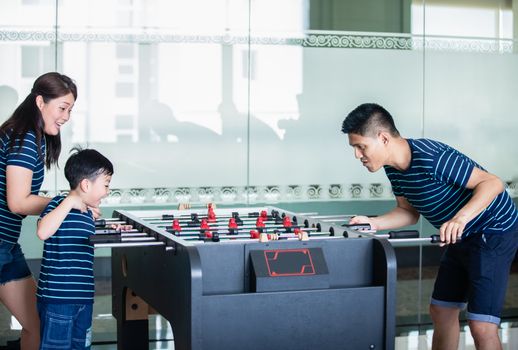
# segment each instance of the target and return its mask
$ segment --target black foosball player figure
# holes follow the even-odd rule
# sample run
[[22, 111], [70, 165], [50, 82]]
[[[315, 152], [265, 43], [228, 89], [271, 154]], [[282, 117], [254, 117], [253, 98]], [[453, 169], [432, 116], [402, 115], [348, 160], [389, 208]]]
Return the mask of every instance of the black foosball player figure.
[[430, 305], [430, 312], [434, 326], [432, 349], [457, 349], [459, 341], [459, 311], [467, 305], [466, 317], [477, 349], [501, 349], [498, 328], [511, 265], [518, 247], [518, 216], [516, 207], [500, 179], [457, 150], [443, 143], [429, 139], [409, 139], [401, 137], [389, 112], [377, 104], [367, 103], [359, 106], [349, 113], [342, 125], [342, 131], [348, 135], [349, 144], [353, 147], [355, 157], [372, 173], [383, 168], [391, 184], [396, 200], [396, 209], [377, 217], [358, 216], [351, 219], [350, 224], [368, 223], [375, 230], [393, 229], [415, 224], [421, 214], [439, 230], [442, 245], [447, 245], [438, 272]]
[[233, 217], [235, 221], [238, 226], [242, 226], [243, 225], [243, 221], [240, 217], [239, 213], [237, 212], [233, 212], [232, 215], [232, 219]]

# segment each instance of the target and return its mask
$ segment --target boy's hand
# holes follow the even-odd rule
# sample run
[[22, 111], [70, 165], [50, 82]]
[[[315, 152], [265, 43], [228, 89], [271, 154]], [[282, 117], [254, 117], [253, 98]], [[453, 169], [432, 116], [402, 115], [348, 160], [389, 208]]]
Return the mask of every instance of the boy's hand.
[[191, 204], [189, 203], [180, 203], [178, 206], [178, 210], [184, 210], [189, 209], [191, 208]]
[[[191, 204], [189, 203], [180, 203], [178, 206], [177, 210], [184, 210], [191, 209]], [[216, 204], [214, 203], [207, 203], [206, 206], [207, 208], [212, 207], [212, 209], [216, 209]]]
[[113, 224], [109, 226], [111, 230], [112, 229], [113, 229], [119, 232], [131, 230], [133, 228], [132, 225], [117, 224]]

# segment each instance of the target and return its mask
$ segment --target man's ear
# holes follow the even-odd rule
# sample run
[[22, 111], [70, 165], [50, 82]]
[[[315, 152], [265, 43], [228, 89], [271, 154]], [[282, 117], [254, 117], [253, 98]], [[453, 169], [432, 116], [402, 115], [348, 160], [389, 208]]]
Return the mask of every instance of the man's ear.
[[80, 188], [82, 192], [86, 192], [88, 191], [91, 184], [89, 180], [87, 179], [82, 179], [79, 184]]
[[388, 132], [384, 131], [380, 131], [378, 135], [378, 139], [379, 139], [381, 143], [385, 145], [388, 144], [389, 140], [390, 140], [390, 136]]

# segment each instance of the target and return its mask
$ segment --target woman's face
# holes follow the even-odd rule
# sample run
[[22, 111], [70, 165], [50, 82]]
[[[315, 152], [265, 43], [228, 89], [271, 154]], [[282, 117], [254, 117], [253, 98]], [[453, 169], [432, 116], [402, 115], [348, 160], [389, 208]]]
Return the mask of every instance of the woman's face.
[[54, 136], [59, 134], [61, 126], [67, 122], [70, 118], [71, 111], [75, 101], [73, 94], [69, 92], [69, 94], [50, 100], [46, 103], [41, 96], [36, 96], [36, 103], [41, 112], [44, 123], [44, 130], [45, 134]]

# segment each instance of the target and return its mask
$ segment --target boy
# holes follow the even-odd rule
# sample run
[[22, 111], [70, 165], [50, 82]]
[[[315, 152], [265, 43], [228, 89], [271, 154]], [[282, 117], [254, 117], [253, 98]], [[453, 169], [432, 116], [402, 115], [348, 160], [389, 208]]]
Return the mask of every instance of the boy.
[[57, 195], [51, 200], [41, 215], [37, 227], [37, 236], [45, 241], [37, 292], [37, 305], [41, 323], [41, 342], [40, 349], [89, 349], [91, 344], [91, 331], [94, 294], [94, 282], [93, 269], [94, 249], [88, 237], [95, 232], [95, 223], [90, 208], [98, 208], [102, 199], [108, 195], [110, 182], [113, 171], [113, 165], [108, 159], [93, 149], [75, 149], [65, 165], [65, 176], [70, 185], [70, 191], [67, 197]]

